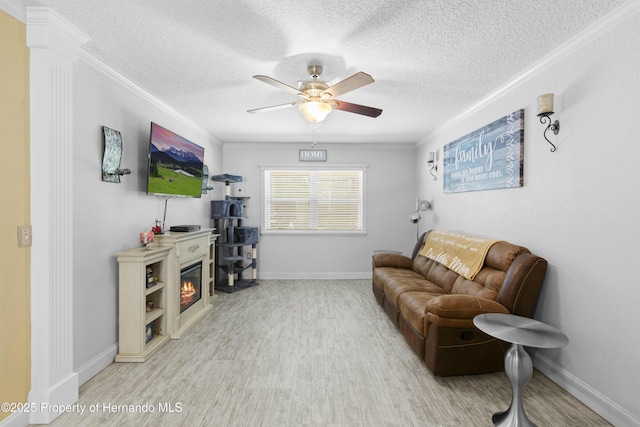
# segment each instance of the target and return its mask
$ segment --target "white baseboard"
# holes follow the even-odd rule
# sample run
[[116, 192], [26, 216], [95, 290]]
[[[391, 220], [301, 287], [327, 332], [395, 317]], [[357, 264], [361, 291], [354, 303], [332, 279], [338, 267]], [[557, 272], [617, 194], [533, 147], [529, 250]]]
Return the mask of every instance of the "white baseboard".
[[79, 396], [79, 389], [78, 376], [76, 372], [72, 372], [55, 384], [51, 386], [46, 385], [46, 387], [33, 388], [29, 391], [28, 398], [29, 403], [34, 404], [34, 409], [29, 415], [29, 420], [30, 424], [49, 424], [61, 414], [54, 409], [58, 407], [75, 404], [78, 400]]
[[82, 385], [113, 362], [118, 351], [118, 344], [113, 344], [113, 345], [85, 364], [77, 370], [79, 382], [79, 385]]
[[261, 280], [352, 280], [371, 279], [371, 271], [363, 272], [337, 273], [323, 273], [319, 272], [313, 273], [266, 273], [261, 271], [258, 278], [258, 282]]
[[546, 376], [595, 412], [612, 424], [616, 426], [633, 426], [640, 427], [640, 420], [636, 418], [626, 410], [615, 403], [588, 385], [547, 358], [536, 353], [533, 358], [535, 367]]
[[25, 412], [19, 412], [11, 415], [0, 422], [0, 427], [25, 427], [29, 425], [29, 413]]

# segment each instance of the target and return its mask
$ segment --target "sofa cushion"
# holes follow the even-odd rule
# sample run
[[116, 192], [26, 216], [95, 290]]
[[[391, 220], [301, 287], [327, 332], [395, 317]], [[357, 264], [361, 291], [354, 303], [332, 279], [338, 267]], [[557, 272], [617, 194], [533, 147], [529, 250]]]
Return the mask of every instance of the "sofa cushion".
[[446, 292], [450, 293], [455, 281], [459, 276], [458, 274], [435, 261], [423, 256], [417, 255], [412, 265], [412, 269], [428, 280], [441, 288]]
[[484, 266], [489, 267], [506, 272], [509, 268], [517, 256], [522, 253], [531, 253], [528, 249], [505, 241], [501, 241], [494, 244], [487, 253]]
[[373, 285], [379, 292], [384, 293], [384, 283], [390, 275], [392, 275], [399, 271], [410, 270], [413, 260], [400, 254], [382, 253], [374, 253], [372, 260], [372, 281]]
[[441, 318], [472, 319], [477, 315], [490, 312], [501, 313], [509, 313], [508, 309], [497, 302], [489, 299], [477, 297], [469, 295], [455, 295], [449, 294], [435, 297], [426, 302], [425, 310]]
[[373, 278], [372, 278], [374, 286], [380, 289], [386, 293], [385, 288], [385, 284], [389, 281], [402, 276], [403, 280], [409, 278], [422, 279], [422, 277], [416, 273], [409, 269], [404, 269], [389, 267], [378, 267], [373, 270]]
[[502, 271], [493, 269], [485, 266], [476, 276], [473, 281], [464, 278], [460, 275], [455, 281], [450, 293], [453, 294], [462, 294], [475, 296], [495, 300], [503, 282], [504, 282], [505, 273]]
[[437, 295], [444, 293], [442, 289], [436, 285], [426, 280], [421, 276], [410, 270], [406, 270], [412, 272], [412, 275], [400, 274], [389, 278], [385, 283], [384, 288], [384, 292], [387, 300], [391, 302], [395, 306], [399, 308], [399, 297], [406, 292], [425, 292]]

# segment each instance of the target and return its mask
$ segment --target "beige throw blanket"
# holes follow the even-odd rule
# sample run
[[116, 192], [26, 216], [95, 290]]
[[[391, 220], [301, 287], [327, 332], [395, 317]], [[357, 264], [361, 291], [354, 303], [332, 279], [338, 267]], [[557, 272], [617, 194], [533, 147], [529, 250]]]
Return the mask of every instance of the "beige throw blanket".
[[459, 274], [469, 280], [473, 280], [482, 267], [487, 253], [490, 247], [500, 240], [493, 240], [473, 237], [441, 230], [434, 230], [429, 233], [426, 243], [419, 253], [421, 255], [434, 260]]

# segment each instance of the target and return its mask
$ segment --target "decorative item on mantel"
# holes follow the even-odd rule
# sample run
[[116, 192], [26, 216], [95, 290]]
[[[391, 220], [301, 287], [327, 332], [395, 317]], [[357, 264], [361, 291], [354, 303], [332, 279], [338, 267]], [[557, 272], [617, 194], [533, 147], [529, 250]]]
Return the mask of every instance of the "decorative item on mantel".
[[149, 244], [154, 241], [154, 234], [153, 230], [148, 232], [140, 232], [140, 242], [144, 244], [145, 245], [145, 249], [148, 250], [150, 249]]
[[120, 183], [120, 176], [132, 173], [129, 169], [121, 168], [120, 165], [122, 154], [122, 140], [120, 132], [109, 128], [103, 125], [103, 142], [104, 152], [102, 166], [102, 181], [109, 182]]

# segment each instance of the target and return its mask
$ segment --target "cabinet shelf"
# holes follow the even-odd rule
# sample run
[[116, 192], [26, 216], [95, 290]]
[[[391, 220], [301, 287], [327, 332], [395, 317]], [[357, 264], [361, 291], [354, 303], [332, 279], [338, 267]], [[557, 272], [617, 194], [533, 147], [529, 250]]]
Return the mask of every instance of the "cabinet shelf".
[[157, 281], [156, 284], [148, 288], [146, 288], [146, 295], [149, 295], [159, 290], [164, 288], [165, 286], [164, 282]]
[[161, 316], [163, 316], [165, 312], [164, 309], [160, 308], [156, 308], [149, 312], [146, 312], [146, 316], [145, 325], [147, 325], [157, 319]]
[[155, 334], [153, 338], [147, 343], [146, 344], [147, 347], [152, 349], [159, 346], [159, 345], [164, 343], [165, 342], [169, 339], [169, 336], [165, 335]]

